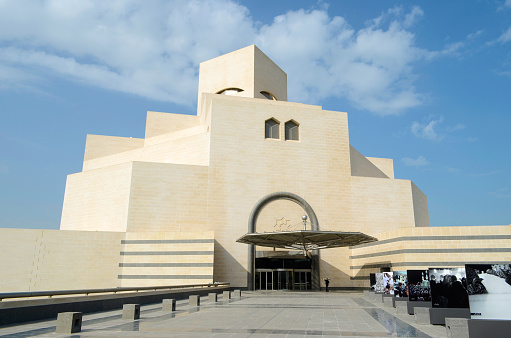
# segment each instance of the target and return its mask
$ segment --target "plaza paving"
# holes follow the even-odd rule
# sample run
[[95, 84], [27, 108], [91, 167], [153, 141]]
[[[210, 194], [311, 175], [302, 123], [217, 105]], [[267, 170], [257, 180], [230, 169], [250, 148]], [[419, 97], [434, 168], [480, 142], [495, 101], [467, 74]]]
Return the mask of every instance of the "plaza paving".
[[396, 315], [393, 308], [384, 308], [382, 304], [374, 303], [364, 298], [362, 293], [332, 292], [243, 292], [242, 298], [223, 300], [220, 293], [218, 303], [208, 301], [207, 297], [201, 298], [201, 307], [190, 307], [187, 300], [177, 301], [177, 312], [162, 312], [160, 304], [142, 306], [141, 317], [138, 321], [121, 320], [121, 310], [83, 315], [82, 332], [69, 335], [55, 333], [56, 320], [44, 321], [19, 325], [0, 327], [0, 337], [170, 337], [295, 337], [318, 336], [375, 337], [446, 337], [446, 331], [444, 326], [422, 325], [415, 324], [413, 315]]

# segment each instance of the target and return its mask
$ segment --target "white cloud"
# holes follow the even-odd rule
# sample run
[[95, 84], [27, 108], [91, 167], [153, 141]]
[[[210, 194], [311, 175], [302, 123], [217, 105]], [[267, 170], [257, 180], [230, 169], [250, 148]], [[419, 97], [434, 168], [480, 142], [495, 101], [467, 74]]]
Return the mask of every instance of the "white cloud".
[[503, 43], [505, 43], [511, 41], [511, 27], [510, 27], [498, 38], [497, 38], [496, 42]]
[[435, 129], [438, 124], [443, 122], [443, 118], [440, 118], [436, 120], [431, 120], [430, 122], [422, 124], [418, 122], [413, 122], [411, 127], [411, 131], [414, 135], [418, 137], [423, 138], [434, 141], [439, 141], [443, 139], [443, 136], [439, 136]]
[[489, 194], [495, 197], [500, 198], [511, 198], [511, 189], [508, 188], [510, 187], [505, 186], [493, 192], [489, 192]]
[[479, 37], [484, 33], [484, 30], [479, 30], [475, 32], [468, 35], [467, 38], [468, 41], [474, 40]]
[[429, 163], [424, 156], [420, 155], [417, 159], [413, 159], [408, 157], [402, 158], [402, 162], [407, 166], [416, 166], [416, 167], [428, 165]]
[[39, 79], [35, 76], [27, 72], [13, 67], [2, 65], [1, 63], [4, 56], [2, 52], [0, 55], [0, 89], [7, 89], [21, 87], [27, 87], [22, 84], [25, 83], [30, 83], [39, 82]]
[[20, 76], [18, 82], [26, 82], [26, 74], [35, 74], [34, 70], [43, 70], [51, 74], [105, 88], [139, 95], [151, 99], [174, 102], [185, 105], [195, 105], [198, 64], [202, 61], [247, 45], [245, 40], [252, 41], [255, 32], [246, 8], [230, 1], [220, 0], [205, 2], [192, 1], [188, 2], [90, 1], [34, 1], [0, 2], [0, 41], [8, 42], [10, 47], [0, 47], [0, 62], [6, 67], [17, 70]]
[[425, 14], [424, 13], [420, 7], [416, 6], [415, 5], [410, 13], [409, 13], [405, 16], [404, 25], [405, 27], [409, 27], [413, 25], [418, 19], [418, 18], [423, 16]]
[[457, 168], [453, 167], [446, 167], [446, 171], [450, 173], [459, 173], [461, 170]]
[[247, 8], [229, 0], [193, 1], [95, 1], [89, 0], [59, 1], [19, 1], [0, 2], [0, 68], [9, 69], [9, 82], [3, 82], [3, 89], [23, 84], [32, 86], [41, 72], [94, 86], [133, 94], [152, 99], [192, 106], [196, 103], [196, 89], [199, 63], [216, 56], [255, 43], [288, 73], [289, 100], [309, 103], [316, 103], [329, 97], [345, 97], [354, 105], [379, 115], [399, 114], [422, 103], [425, 97], [414, 88], [415, 75], [413, 69], [414, 63], [440, 55], [454, 53], [454, 48], [450, 47], [441, 53], [424, 50], [415, 46], [415, 37], [410, 28], [424, 13], [417, 5], [407, 12], [400, 8], [392, 8], [360, 30], [353, 29], [343, 17], [328, 15], [328, 6], [320, 5], [318, 10], [300, 10], [287, 12], [274, 18], [272, 23], [262, 25], [253, 20]]
[[461, 60], [467, 54], [473, 53], [474, 48], [470, 47], [475, 43], [476, 43], [478, 38], [482, 36], [485, 30], [479, 30], [472, 33], [466, 35], [466, 36], [463, 40], [452, 42], [445, 44], [444, 48], [440, 50], [436, 51], [428, 51], [426, 55], [428, 60], [434, 60], [441, 57], [455, 57]]
[[511, 41], [511, 27], [510, 27], [505, 31], [497, 38], [486, 43], [487, 46], [494, 46], [497, 44], [504, 44], [510, 41]]
[[486, 172], [475, 174], [470, 175], [473, 177], [483, 177], [496, 175], [501, 173], [501, 170], [494, 170], [492, 171]]
[[497, 11], [505, 10], [507, 8], [511, 8], [511, 0], [505, 0], [503, 4], [502, 5], [498, 7]]
[[448, 126], [441, 127], [442, 122], [443, 124], [444, 118], [440, 117], [436, 119], [431, 119], [423, 123], [415, 121], [411, 124], [410, 131], [417, 137], [427, 139], [433, 141], [440, 141], [444, 139], [446, 133], [449, 133], [464, 129], [467, 127], [460, 123], [459, 123], [452, 127]]
[[447, 126], [446, 131], [451, 132], [457, 131], [460, 130], [464, 129], [467, 127], [463, 124], [459, 123], [457, 124], [453, 127], [448, 127]]
[[[331, 19], [325, 11], [309, 11], [300, 10], [289, 12], [276, 18], [272, 24], [263, 26], [260, 31], [257, 43], [281, 64], [290, 76], [289, 98], [315, 102], [330, 96], [343, 96], [359, 107], [381, 115], [398, 114], [407, 109], [420, 105], [424, 98], [413, 86], [412, 64], [426, 57], [427, 52], [414, 46], [414, 34], [404, 29], [402, 22], [405, 16], [393, 17], [395, 13], [389, 12], [372, 21], [368, 26], [356, 32], [345, 19], [337, 16]], [[382, 24], [389, 21], [387, 25]]]

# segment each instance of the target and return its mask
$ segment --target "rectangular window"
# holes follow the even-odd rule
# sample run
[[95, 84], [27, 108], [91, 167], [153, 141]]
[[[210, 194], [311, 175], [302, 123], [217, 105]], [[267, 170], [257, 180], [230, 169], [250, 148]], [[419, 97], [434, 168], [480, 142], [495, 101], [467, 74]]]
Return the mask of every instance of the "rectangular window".
[[273, 119], [268, 119], [270, 120], [265, 121], [265, 138], [279, 139], [279, 123]]
[[285, 125], [285, 139], [288, 140], [293, 140], [298, 141], [299, 139], [299, 125], [296, 123], [292, 121], [288, 121]]

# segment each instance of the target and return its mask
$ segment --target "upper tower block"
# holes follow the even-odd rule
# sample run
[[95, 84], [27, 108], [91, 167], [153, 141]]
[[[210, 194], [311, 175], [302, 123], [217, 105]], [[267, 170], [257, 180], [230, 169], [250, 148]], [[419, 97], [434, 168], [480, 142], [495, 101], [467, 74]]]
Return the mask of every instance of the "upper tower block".
[[200, 97], [203, 92], [217, 94], [233, 95], [252, 98], [271, 99], [282, 101], [287, 101], [287, 74], [281, 69], [256, 46], [252, 45], [204, 62], [200, 64], [199, 79], [199, 107], [201, 102]]

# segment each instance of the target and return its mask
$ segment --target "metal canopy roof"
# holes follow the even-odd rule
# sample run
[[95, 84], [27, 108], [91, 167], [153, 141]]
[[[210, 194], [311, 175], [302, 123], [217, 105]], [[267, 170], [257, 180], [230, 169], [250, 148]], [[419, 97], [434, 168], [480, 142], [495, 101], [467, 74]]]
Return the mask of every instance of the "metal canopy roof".
[[371, 236], [358, 232], [315, 231], [311, 230], [300, 230], [298, 231], [279, 232], [257, 233], [248, 233], [239, 238], [236, 242], [260, 246], [280, 248], [306, 250], [323, 249], [337, 247], [343, 247], [350, 246], [377, 241], [377, 239]]

